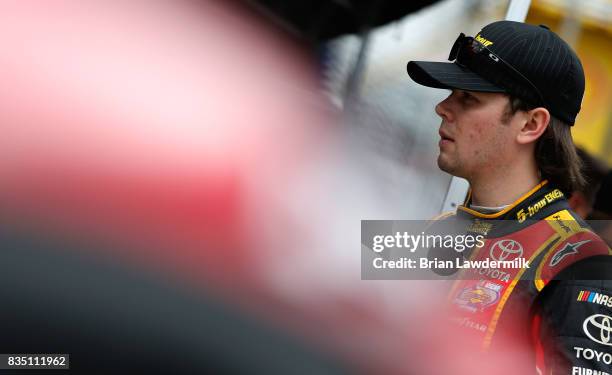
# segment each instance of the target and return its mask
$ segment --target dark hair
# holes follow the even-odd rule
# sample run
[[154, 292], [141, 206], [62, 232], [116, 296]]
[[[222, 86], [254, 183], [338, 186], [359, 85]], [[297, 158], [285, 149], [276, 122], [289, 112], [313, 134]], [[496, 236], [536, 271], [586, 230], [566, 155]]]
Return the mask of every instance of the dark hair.
[[[535, 156], [537, 165], [541, 174], [542, 179], [546, 179], [567, 194], [571, 194], [574, 190], [582, 190], [586, 183], [582, 171], [582, 162], [577, 153], [571, 134], [571, 127], [567, 124], [552, 115], [550, 121], [545, 131], [537, 141], [535, 149]], [[535, 107], [518, 98], [511, 96], [509, 102], [509, 114], [512, 115], [519, 111], [528, 111]]]

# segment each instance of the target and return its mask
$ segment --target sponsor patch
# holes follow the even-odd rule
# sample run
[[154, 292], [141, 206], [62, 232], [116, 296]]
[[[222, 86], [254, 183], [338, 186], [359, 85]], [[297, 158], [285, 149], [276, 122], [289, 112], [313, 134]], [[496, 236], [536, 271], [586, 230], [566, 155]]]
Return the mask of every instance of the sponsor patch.
[[517, 212], [517, 219], [519, 223], [523, 222], [528, 218], [534, 216], [535, 214], [546, 206], [564, 196], [562, 192], [558, 188], [546, 194], [540, 201], [539, 201], [527, 207], [528, 210], [522, 209]]
[[521, 257], [523, 253], [523, 249], [522, 245], [518, 242], [514, 240], [510, 239], [504, 239], [494, 243], [491, 247], [489, 252], [490, 256], [493, 260], [500, 261], [510, 261], [516, 258]]
[[489, 222], [481, 220], [475, 219], [470, 224], [467, 229], [470, 232], [472, 232], [486, 236], [491, 229], [493, 228], [493, 224]]
[[479, 33], [474, 39], [482, 44], [486, 47], [487, 47], [493, 44], [493, 42], [483, 37], [482, 37]]
[[491, 279], [497, 280], [501, 281], [505, 283], [509, 283], [511, 277], [510, 273], [502, 271], [497, 269], [485, 268], [481, 268], [479, 269], [470, 269], [469, 272]]
[[612, 346], [612, 317], [602, 314], [593, 314], [585, 319], [583, 323], [583, 329], [587, 337], [591, 340], [599, 344], [608, 346]]
[[550, 261], [549, 266], [553, 267], [560, 263], [564, 258], [570, 255], [578, 254], [578, 249], [583, 245], [592, 241], [590, 240], [586, 240], [573, 243], [567, 243], [562, 249], [558, 251], [552, 256]]
[[489, 281], [482, 280], [476, 285], [464, 288], [460, 291], [454, 301], [454, 303], [463, 309], [473, 312], [481, 311], [494, 304], [499, 300], [502, 285]]
[[605, 294], [600, 293], [587, 290], [583, 290], [579, 292], [577, 297], [577, 301], [594, 303], [597, 304], [609, 307], [612, 307], [612, 297]]
[[603, 363], [607, 365], [612, 365], [612, 354], [605, 352], [600, 351], [591, 348], [577, 347], [575, 345], [574, 349], [576, 353], [576, 359], [585, 359], [589, 361], [594, 361]]
[[599, 370], [594, 370], [590, 368], [588, 368], [573, 366], [572, 369], [572, 375], [610, 375], [608, 372]]
[[450, 319], [456, 323], [461, 327], [465, 327], [471, 329], [482, 332], [486, 332], [486, 331], [488, 327], [486, 324], [475, 322], [470, 319], [466, 317], [462, 318], [454, 318]]

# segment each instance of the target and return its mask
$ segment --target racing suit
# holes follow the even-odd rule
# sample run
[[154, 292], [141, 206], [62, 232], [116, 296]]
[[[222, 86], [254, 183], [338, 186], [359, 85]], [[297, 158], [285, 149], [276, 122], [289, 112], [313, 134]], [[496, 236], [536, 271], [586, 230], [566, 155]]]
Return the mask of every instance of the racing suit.
[[503, 351], [508, 338], [532, 347], [521, 361], [535, 364], [534, 373], [549, 374], [594, 375], [612, 374], [612, 253], [608, 247], [570, 208], [562, 192], [544, 181], [504, 210], [493, 214], [483, 214], [468, 208], [469, 198], [465, 206], [460, 206], [454, 216], [445, 219], [460, 223], [463, 231], [484, 236], [484, 245], [460, 254], [465, 260], [524, 261], [521, 267], [513, 268], [464, 268], [454, 283], [449, 296], [453, 313], [453, 319], [469, 336], [475, 336], [484, 351]]

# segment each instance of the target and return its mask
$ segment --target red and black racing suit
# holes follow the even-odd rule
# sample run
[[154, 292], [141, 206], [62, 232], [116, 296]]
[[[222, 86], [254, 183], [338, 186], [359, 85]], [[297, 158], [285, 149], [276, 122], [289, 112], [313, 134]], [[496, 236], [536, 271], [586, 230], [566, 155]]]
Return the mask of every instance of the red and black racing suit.
[[529, 268], [503, 269], [462, 269], [462, 276], [454, 283], [450, 296], [454, 313], [453, 320], [477, 338], [484, 351], [504, 351], [510, 339], [530, 345], [534, 350], [527, 350], [521, 361], [535, 364], [534, 373], [548, 374], [593, 375], [612, 374], [612, 258], [610, 248], [570, 209], [562, 192], [544, 181], [503, 211], [493, 214], [483, 214], [467, 208], [469, 203], [458, 208], [456, 215], [447, 219], [459, 221], [467, 232], [485, 235], [484, 245], [461, 255], [468, 260], [481, 260], [486, 259], [510, 261], [521, 257], [529, 262]]

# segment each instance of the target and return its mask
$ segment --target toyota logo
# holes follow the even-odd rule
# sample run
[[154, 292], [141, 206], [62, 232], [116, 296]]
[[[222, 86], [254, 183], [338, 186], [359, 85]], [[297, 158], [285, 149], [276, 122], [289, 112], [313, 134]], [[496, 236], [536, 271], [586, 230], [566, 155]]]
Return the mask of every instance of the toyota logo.
[[523, 254], [523, 248], [520, 243], [511, 239], [505, 239], [497, 242], [492, 245], [490, 249], [490, 257], [497, 261], [509, 261], [519, 257]]
[[[612, 317], [602, 314], [594, 314], [589, 317], [584, 321], [583, 325], [583, 329], [586, 335], [593, 341], [603, 345], [612, 346], [611, 337], [612, 339]], [[591, 334], [594, 332], [596, 335]]]

